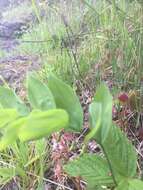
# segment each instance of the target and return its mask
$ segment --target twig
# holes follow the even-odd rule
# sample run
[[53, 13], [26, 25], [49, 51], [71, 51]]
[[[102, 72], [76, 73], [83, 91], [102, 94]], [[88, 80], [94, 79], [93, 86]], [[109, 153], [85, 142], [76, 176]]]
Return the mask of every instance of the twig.
[[[74, 190], [61, 184], [55, 182], [49, 179], [43, 177], [42, 179], [45, 181], [58, 186], [64, 188], [68, 190]], [[35, 177], [39, 178], [41, 177], [30, 172], [26, 172], [26, 173]]]

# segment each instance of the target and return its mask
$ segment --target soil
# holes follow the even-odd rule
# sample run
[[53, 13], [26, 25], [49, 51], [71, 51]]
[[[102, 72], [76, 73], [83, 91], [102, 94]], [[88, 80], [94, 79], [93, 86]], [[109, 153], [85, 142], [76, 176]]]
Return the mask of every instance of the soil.
[[23, 83], [26, 77], [26, 73], [34, 70], [38, 70], [40, 68], [40, 64], [37, 59], [37, 57], [21, 56], [16, 56], [18, 57], [13, 57], [5, 58], [0, 60], [0, 85], [4, 85], [6, 83], [16, 91], [14, 92], [18, 92], [22, 89]]
[[16, 91], [20, 91], [20, 86], [22, 85], [28, 71], [36, 70], [40, 68], [39, 58], [35, 57], [22, 55], [20, 56], [11, 55], [15, 49], [19, 44], [19, 39], [22, 35], [29, 27], [31, 22], [35, 22], [36, 18], [32, 12], [28, 12], [30, 13], [24, 15], [20, 15], [20, 17], [15, 18], [11, 18], [5, 19], [3, 15], [6, 11], [12, 11], [17, 8], [20, 4], [21, 3], [25, 3], [28, 1], [26, 0], [0, 0], [0, 8], [1, 12], [0, 19], [0, 50], [5, 52], [3, 57], [0, 58], [0, 85], [2, 85], [6, 83]]

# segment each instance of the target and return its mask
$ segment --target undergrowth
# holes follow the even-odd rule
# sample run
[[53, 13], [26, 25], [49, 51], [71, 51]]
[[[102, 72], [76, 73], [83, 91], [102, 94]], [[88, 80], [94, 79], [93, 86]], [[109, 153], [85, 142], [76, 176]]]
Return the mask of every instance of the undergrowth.
[[[142, 90], [141, 79], [143, 76], [143, 10], [142, 1], [132, 0], [120, 0], [116, 1], [100, 0], [92, 1], [84, 0], [80, 1], [65, 4], [55, 3], [47, 5], [44, 1], [40, 8], [36, 4], [34, 5], [35, 14], [39, 17], [37, 25], [34, 25], [20, 38], [21, 44], [15, 52], [15, 53], [36, 56], [41, 59], [41, 69], [38, 74], [42, 81], [46, 81], [51, 71], [57, 74], [62, 80], [67, 82], [80, 91], [89, 87], [93, 94], [97, 86], [102, 80], [106, 81], [114, 96], [123, 90], [128, 93], [130, 89], [135, 92], [135, 97], [137, 92]], [[44, 176], [45, 172], [47, 176], [54, 176], [54, 173], [50, 174], [52, 162], [50, 157], [52, 153], [51, 142], [48, 138], [48, 141], [41, 140], [27, 143], [16, 142], [12, 148], [5, 149], [0, 155], [0, 165], [8, 167], [8, 169], [2, 171], [4, 179], [2, 188], [11, 185], [9, 189], [15, 188], [15, 183], [19, 188], [26, 189], [35, 188], [44, 189], [42, 181], [49, 183], [55, 183], [55, 186], [64, 189], [71, 189], [66, 187], [74, 182], [78, 188], [80, 179], [71, 179], [70, 183], [64, 181], [60, 184], [52, 181]], [[39, 15], [39, 10], [44, 10], [44, 15]], [[58, 173], [58, 169], [61, 165], [58, 163], [56, 170], [52, 169]], [[62, 136], [61, 134], [60, 137], [53, 139], [59, 141]], [[138, 106], [136, 112], [140, 113], [140, 109]], [[142, 95], [139, 93], [140, 99], [140, 104], [141, 102]], [[57, 162], [56, 157], [53, 162]], [[136, 126], [138, 123], [137, 118], [136, 120]], [[81, 185], [85, 186], [84, 181]], [[66, 184], [66, 186], [62, 186], [61, 184]], [[77, 86], [79, 82], [81, 86]], [[60, 156], [63, 155], [63, 151]], [[123, 184], [121, 184], [121, 190]]]
[[[47, 13], [45, 10], [45, 18], [47, 14], [47, 19], [41, 19], [40, 23], [23, 36], [22, 40], [21, 51], [30, 54], [35, 54], [41, 57], [42, 62], [44, 66], [43, 72], [47, 74], [49, 70], [54, 70], [61, 78], [61, 76], [69, 82], [73, 83], [77, 80], [85, 77], [93, 79], [93, 87], [99, 81], [109, 76], [112, 80], [118, 89], [139, 88], [141, 75], [142, 75], [142, 50], [143, 30], [142, 5], [136, 1], [127, 1], [121, 0], [114, 4], [114, 3], [105, 0], [103, 1], [98, 0], [92, 4], [92, 2], [84, 1], [73, 4], [68, 2], [65, 6], [66, 8], [64, 13], [61, 9], [60, 4], [52, 5], [47, 7]], [[72, 5], [71, 13], [67, 12], [70, 5]], [[70, 14], [71, 19], [67, 19]]]

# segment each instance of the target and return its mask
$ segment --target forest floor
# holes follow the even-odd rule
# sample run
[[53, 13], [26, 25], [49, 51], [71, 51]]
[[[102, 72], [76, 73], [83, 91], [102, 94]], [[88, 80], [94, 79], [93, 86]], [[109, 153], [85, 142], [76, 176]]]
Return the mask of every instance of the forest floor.
[[[91, 102], [98, 84], [104, 80], [110, 89], [115, 101], [113, 109], [113, 120], [125, 133], [135, 146], [138, 157], [138, 169], [142, 176], [143, 166], [143, 114], [142, 110], [143, 104], [143, 88], [142, 84], [143, 68], [143, 45], [142, 41], [143, 35], [143, 11], [139, 3], [134, 4], [129, 7], [123, 5], [113, 8], [110, 3], [105, 4], [98, 1], [92, 1], [92, 7], [89, 3], [65, 1], [40, 1], [35, 5], [26, 0], [19, 0], [7, 1], [0, 1], [0, 8], [2, 11], [0, 17], [0, 85], [8, 85], [24, 99], [26, 98], [25, 83], [26, 76], [28, 72], [35, 71], [39, 74], [39, 76], [43, 81], [47, 80], [47, 75], [52, 71], [75, 89], [78, 95], [84, 111], [84, 125], [82, 133], [70, 136], [64, 133], [53, 135], [51, 142], [52, 146], [47, 148], [47, 154], [44, 158], [45, 169], [43, 178], [45, 190], [57, 190], [62, 189], [77, 190], [81, 190], [85, 189], [85, 181], [69, 178], [62, 170], [61, 162], [66, 159], [62, 154], [67, 154], [68, 159], [76, 157], [81, 151], [83, 144], [83, 139], [88, 130], [88, 107]], [[36, 170], [36, 163], [34, 155], [30, 160], [33, 164], [29, 169], [27, 173], [27, 179], [23, 182], [27, 184], [22, 188], [19, 178], [10, 179], [2, 188], [4, 190], [16, 190], [20, 189], [25, 190], [36, 190], [40, 189], [39, 171]], [[100, 149], [98, 145], [95, 141], [91, 141], [88, 146], [88, 152], [93, 153], [99, 153]], [[74, 149], [70, 153], [64, 152], [59, 147], [62, 146], [63, 140], [65, 146], [70, 146], [72, 141], [76, 142]], [[116, 100], [124, 99], [124, 95], [128, 97], [128, 101], [117, 107]], [[20, 159], [15, 160], [10, 161], [14, 164]], [[29, 152], [34, 149], [29, 148]], [[115, 11], [119, 12], [118, 16]]]

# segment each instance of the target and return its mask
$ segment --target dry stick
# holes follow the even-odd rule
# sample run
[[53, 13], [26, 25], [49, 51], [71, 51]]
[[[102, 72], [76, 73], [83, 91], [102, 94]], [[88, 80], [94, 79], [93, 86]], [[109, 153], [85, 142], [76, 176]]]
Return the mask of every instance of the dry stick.
[[[141, 162], [141, 166], [138, 164], [138, 167], [140, 171], [140, 177], [141, 177], [141, 179], [143, 179], [143, 168], [142, 167], [143, 167]], [[140, 155], [142, 160], [143, 159], [143, 156], [142, 153], [137, 148], [136, 151], [138, 153], [138, 155]], [[138, 162], [137, 162], [138, 163]]]
[[[58, 186], [64, 188], [68, 190], [74, 190], [61, 184], [55, 182], [49, 179], [43, 178], [42, 177], [43, 180], [50, 183]], [[39, 178], [41, 177], [30, 172], [26, 172], [26, 173], [35, 177]]]
[[136, 152], [143, 158], [143, 154], [137, 149], [136, 148]]
[[[0, 167], [1, 165], [1, 164], [5, 166], [7, 166], [11, 168], [15, 169], [15, 166], [10, 164], [3, 161], [0, 161]], [[4, 190], [3, 189], [5, 185], [5, 184], [1, 186], [0, 189], [0, 190]], [[19, 187], [15, 180], [14, 176], [13, 179], [15, 183], [17, 186], [18, 187]], [[8, 183], [8, 180], [7, 181]]]
[[[55, 182], [49, 179], [43, 178], [42, 177], [43, 180], [52, 184], [54, 184], [61, 187], [66, 189], [69, 190], [74, 190], [61, 184]], [[15, 166], [12, 165], [4, 162], [2, 161], [0, 161], [1, 164], [11, 167], [15, 169]], [[30, 172], [26, 172], [26, 173], [35, 177], [39, 178], [41, 177]]]
[[10, 89], [9, 85], [8, 84], [4, 78], [4, 76], [3, 78], [0, 74], [0, 79], [3, 83], [6, 88]]

